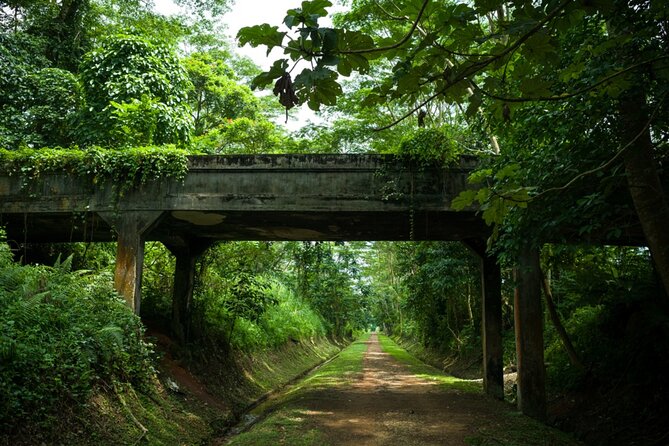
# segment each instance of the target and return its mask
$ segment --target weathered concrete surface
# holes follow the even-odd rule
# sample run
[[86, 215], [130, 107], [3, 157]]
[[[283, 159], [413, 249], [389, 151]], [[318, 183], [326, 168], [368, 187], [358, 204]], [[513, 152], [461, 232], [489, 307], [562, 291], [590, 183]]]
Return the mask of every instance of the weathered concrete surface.
[[477, 162], [472, 158], [462, 158], [459, 165], [448, 169], [436, 167], [421, 168], [405, 163], [393, 156], [373, 155], [261, 155], [257, 156], [199, 156], [191, 158], [189, 172], [183, 183], [168, 179], [144, 185], [118, 198], [110, 184], [95, 189], [89, 181], [67, 176], [52, 176], [23, 188], [21, 178], [0, 175], [0, 223], [6, 226], [9, 238], [18, 242], [99, 241], [116, 239], [115, 233], [107, 222], [99, 216], [103, 213], [162, 212], [162, 217], [145, 236], [146, 240], [169, 240], [188, 238], [236, 240], [405, 240], [409, 239], [450, 240], [484, 236], [487, 228], [474, 212], [454, 212], [450, 205], [451, 200], [467, 187], [466, 178]]

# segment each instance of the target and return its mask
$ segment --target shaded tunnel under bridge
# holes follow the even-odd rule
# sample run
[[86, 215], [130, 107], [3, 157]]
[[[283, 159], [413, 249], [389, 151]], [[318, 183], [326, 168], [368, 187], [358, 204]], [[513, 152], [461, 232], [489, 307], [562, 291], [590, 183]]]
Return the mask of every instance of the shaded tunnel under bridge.
[[[20, 177], [0, 174], [0, 225], [4, 226], [11, 244], [117, 240], [115, 286], [134, 310], [139, 312], [144, 241], [160, 241], [176, 256], [172, 314], [172, 332], [182, 341], [192, 299], [196, 259], [216, 240], [297, 240], [308, 241], [441, 240], [462, 241], [481, 258], [484, 389], [493, 398], [503, 399], [501, 273], [496, 259], [485, 251], [488, 229], [474, 208], [457, 212], [451, 208], [451, 200], [468, 187], [466, 178], [477, 165], [476, 158], [463, 157], [451, 167], [419, 165], [390, 155], [251, 155], [247, 156], [190, 156], [188, 173], [183, 180], [165, 179], [144, 184], [120, 195], [111, 183], [94, 186], [90, 179], [63, 175], [48, 175], [29, 185]], [[540, 285], [533, 267], [538, 266], [538, 252], [528, 251], [519, 258], [515, 311], [518, 370], [518, 404], [523, 413], [542, 419], [545, 413], [545, 379]]]

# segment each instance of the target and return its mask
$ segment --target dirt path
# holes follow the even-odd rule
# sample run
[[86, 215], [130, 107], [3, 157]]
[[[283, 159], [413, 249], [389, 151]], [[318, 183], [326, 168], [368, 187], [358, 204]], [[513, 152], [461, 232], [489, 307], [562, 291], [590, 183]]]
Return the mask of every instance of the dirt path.
[[364, 359], [364, 374], [349, 386], [309, 392], [300, 399], [300, 405], [308, 409], [303, 414], [309, 418], [309, 426], [321, 432], [329, 444], [336, 445], [464, 445], [467, 437], [478, 436], [480, 428], [493, 429], [497, 423], [501, 403], [489, 400], [481, 395], [442, 390], [435, 383], [421, 379], [411, 374], [406, 367], [382, 351], [376, 334], [372, 334], [367, 343], [367, 349]]

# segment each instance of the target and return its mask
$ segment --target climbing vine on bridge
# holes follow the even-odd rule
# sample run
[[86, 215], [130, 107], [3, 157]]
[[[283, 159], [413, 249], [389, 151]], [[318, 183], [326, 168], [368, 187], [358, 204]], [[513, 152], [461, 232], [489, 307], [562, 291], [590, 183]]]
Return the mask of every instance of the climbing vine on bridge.
[[92, 185], [112, 184], [119, 195], [147, 182], [167, 178], [182, 180], [188, 171], [188, 152], [171, 146], [148, 146], [119, 150], [91, 147], [84, 150], [76, 148], [60, 148], [24, 149], [13, 151], [0, 149], [0, 170], [11, 176], [21, 176], [25, 188], [47, 175], [64, 174], [90, 180]]

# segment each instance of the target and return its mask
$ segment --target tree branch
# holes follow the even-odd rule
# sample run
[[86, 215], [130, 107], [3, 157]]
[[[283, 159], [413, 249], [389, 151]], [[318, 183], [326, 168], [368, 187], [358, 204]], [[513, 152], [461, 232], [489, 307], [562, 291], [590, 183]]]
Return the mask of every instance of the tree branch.
[[341, 51], [337, 54], [362, 54], [380, 52], [395, 49], [401, 46], [409, 40], [418, 26], [419, 22], [423, 15], [430, 0], [424, 0], [420, 10], [409, 31], [400, 41], [392, 45], [381, 47], [366, 49], [355, 50]]
[[382, 127], [373, 128], [372, 131], [380, 131], [388, 129], [398, 124], [409, 117], [414, 113], [433, 100], [437, 97], [445, 92], [451, 85], [449, 84], [435, 93], [430, 96], [425, 100], [397, 119], [389, 124]]
[[601, 165], [597, 167], [581, 173], [573, 178], [563, 186], [551, 188], [547, 189], [536, 195], [531, 197], [529, 201], [535, 200], [549, 193], [562, 191], [567, 189], [580, 179], [587, 176], [602, 170], [605, 170], [618, 160], [649, 128], [656, 114], [661, 107], [664, 100], [665, 96], [662, 96], [643, 128], [634, 136], [634, 138], [627, 143], [621, 148], [617, 152], [613, 157]]
[[[583, 88], [574, 92], [556, 96], [540, 96], [531, 98], [513, 97], [503, 97], [487, 91], [480, 87], [472, 81], [472, 85], [474, 88], [485, 96], [505, 102], [511, 103], [540, 102], [559, 101], [572, 98], [584, 94], [593, 90], [619, 76], [643, 66], [665, 59], [669, 59], [669, 55], [665, 55], [632, 65], [624, 69], [612, 74], [589, 86]], [[669, 66], [658, 69], [661, 70], [669, 68]]]
[[[547, 23], [558, 15], [568, 4], [575, 0], [565, 0], [556, 8], [525, 34], [499, 54], [492, 56], [485, 60], [474, 63], [462, 72], [454, 79], [449, 81], [447, 85], [430, 96], [418, 106], [412, 108], [410, 112], [406, 113], [400, 118], [385, 126], [372, 129], [375, 131], [380, 131], [385, 130], [403, 121], [424, 106], [446, 91], [453, 85], [464, 80], [501, 58], [513, 51], [520, 46], [543, 27]], [[381, 51], [396, 48], [408, 40], [418, 26], [418, 22], [430, 0], [426, 0], [423, 4], [421, 10], [408, 35], [400, 43], [387, 47], [377, 48], [376, 50]], [[368, 50], [358, 50], [359, 53], [372, 52]]]

